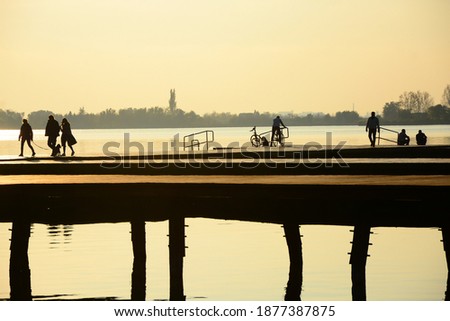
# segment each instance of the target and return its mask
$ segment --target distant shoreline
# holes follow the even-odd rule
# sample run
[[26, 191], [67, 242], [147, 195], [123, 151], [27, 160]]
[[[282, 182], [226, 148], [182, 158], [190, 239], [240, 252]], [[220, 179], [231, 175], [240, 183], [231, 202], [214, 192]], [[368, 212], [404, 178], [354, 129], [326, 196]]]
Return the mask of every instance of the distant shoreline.
[[[66, 117], [73, 128], [92, 129], [152, 128], [188, 128], [211, 127], [236, 127], [271, 126], [274, 118], [279, 115], [287, 126], [349, 126], [354, 125], [365, 126], [368, 116], [363, 116], [355, 111], [339, 111], [333, 115], [320, 112], [304, 114], [265, 112], [261, 113], [257, 111], [234, 114], [226, 112], [215, 112], [199, 115], [192, 111], [188, 112], [181, 109], [175, 109], [156, 107], [147, 108], [107, 109], [99, 113], [88, 113], [82, 108], [76, 113], [70, 112], [63, 114], [53, 112], [49, 110], [40, 110], [31, 112], [27, 115], [9, 110], [0, 110], [0, 129], [12, 129], [20, 127], [24, 116], [33, 128], [45, 127], [49, 116], [52, 115], [59, 121]], [[427, 112], [414, 113], [409, 110], [405, 110], [394, 116], [388, 116], [383, 113], [377, 116], [380, 120], [380, 124], [385, 125], [450, 125], [450, 107], [438, 105], [430, 107]]]
[[[128, 129], [154, 129], [175, 128], [180, 129], [187, 128], [185, 129], [196, 128], [225, 128], [246, 127], [250, 127], [254, 126], [253, 124], [245, 125], [240, 124], [238, 125], [219, 125], [206, 126], [152, 126], [146, 127], [138, 126], [98, 127], [78, 127], [75, 129], [94, 129], [105, 130]], [[291, 124], [287, 127], [296, 127], [309, 126], [313, 127], [328, 126], [356, 126], [358, 127], [365, 126], [365, 123], [351, 124], [337, 124], [325, 123], [323, 124]], [[450, 125], [450, 123], [406, 123], [400, 122], [402, 123], [383, 123], [382, 126], [412, 126], [416, 125], [419, 126]], [[19, 130], [21, 126], [12, 128], [10, 127], [0, 127], [0, 130]], [[44, 130], [46, 127], [39, 127], [33, 126], [33, 130]], [[271, 127], [271, 124], [262, 124], [256, 126], [260, 127]]]

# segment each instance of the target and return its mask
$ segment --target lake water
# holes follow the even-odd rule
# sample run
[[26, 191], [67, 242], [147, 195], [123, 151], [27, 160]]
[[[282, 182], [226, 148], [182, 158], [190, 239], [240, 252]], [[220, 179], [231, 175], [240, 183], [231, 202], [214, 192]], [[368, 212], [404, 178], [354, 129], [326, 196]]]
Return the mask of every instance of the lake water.
[[[289, 257], [282, 227], [276, 224], [241, 222], [197, 218], [186, 220], [186, 256], [184, 260], [184, 291], [188, 300], [209, 300], [214, 301], [233, 300], [274, 301], [283, 300], [289, 269]], [[107, 298], [122, 300], [130, 300], [133, 259], [129, 223], [104, 224], [58, 225], [33, 224], [29, 245], [32, 295], [37, 299], [61, 299], [65, 300]], [[444, 299], [447, 279], [447, 269], [441, 231], [431, 228], [373, 228], [366, 270], [368, 300], [402, 300], [439, 301]], [[351, 268], [348, 254], [351, 250], [352, 226], [301, 226], [304, 261], [302, 299], [314, 301], [351, 301]], [[77, 156], [103, 155], [104, 144], [117, 141], [123, 146], [125, 134], [129, 134], [130, 141], [146, 146], [153, 141], [154, 152], [164, 150], [176, 134], [182, 136], [205, 129], [73, 130], [79, 142], [75, 147]], [[167, 300], [169, 296], [169, 271], [168, 222], [146, 222], [147, 247], [146, 300]], [[312, 142], [327, 144], [326, 133], [331, 131], [333, 146], [344, 140], [348, 146], [369, 146], [364, 127], [359, 126], [291, 127], [288, 141], [297, 146]], [[9, 251], [12, 223], [0, 223], [0, 300], [9, 300]], [[396, 131], [404, 127], [412, 138], [419, 128], [429, 136], [429, 144], [450, 144], [450, 126], [391, 126]], [[251, 128], [214, 128], [215, 141], [223, 147], [238, 143], [240, 147], [249, 140]], [[0, 153], [3, 158], [16, 158], [19, 150], [18, 131], [0, 131]], [[43, 131], [35, 130], [35, 143], [45, 148]], [[48, 151], [35, 148], [39, 156], [46, 156]], [[129, 149], [130, 153], [136, 153], [137, 149]], [[25, 154], [30, 153], [25, 146]]]
[[[187, 219], [186, 256], [184, 262], [184, 289], [188, 300], [267, 300], [272, 301], [283, 300], [289, 266], [288, 252], [281, 225], [201, 219]], [[75, 299], [98, 298], [131, 299], [132, 250], [130, 236], [130, 224], [126, 223], [61, 226], [33, 225], [29, 246], [32, 294], [43, 299]], [[368, 300], [444, 300], [447, 272], [440, 231], [436, 229], [404, 228], [374, 228], [366, 271]], [[304, 262], [302, 300], [329, 301], [351, 300], [351, 287], [349, 258], [352, 236], [349, 227], [325, 226], [301, 226]], [[146, 223], [147, 243], [147, 300], [167, 300], [169, 296], [168, 222]], [[9, 299], [9, 244], [11, 223], [0, 223], [0, 299]]]
[[[74, 146], [77, 156], [103, 156], [106, 152], [119, 154], [158, 153], [172, 150], [172, 142], [176, 139], [182, 145], [184, 136], [210, 129], [214, 132], [214, 143], [209, 145], [210, 149], [214, 147], [238, 147], [250, 145], [251, 128], [241, 127], [221, 128], [189, 128], [149, 129], [107, 129], [99, 130], [95, 129], [83, 130], [74, 129], [73, 132], [79, 143]], [[324, 145], [369, 146], [369, 141], [364, 126], [294, 126], [289, 128], [289, 136], [286, 140], [287, 145], [300, 146], [312, 143]], [[406, 126], [392, 126], [388, 128], [398, 132], [404, 127], [411, 138], [411, 144], [415, 146], [415, 135], [420, 128], [428, 137], [428, 145], [450, 145], [450, 125], [429, 125], [425, 126], [410, 125]], [[0, 130], [0, 158], [7, 158], [16, 157], [20, 151], [20, 145], [18, 141], [19, 130]], [[46, 138], [43, 130], [34, 130], [34, 147], [38, 156], [47, 156], [51, 153], [46, 145]], [[386, 131], [382, 131], [382, 137], [396, 140], [396, 134]], [[270, 131], [270, 127], [257, 127], [258, 133]], [[396, 145], [388, 141], [381, 140], [379, 145]], [[24, 151], [25, 156], [30, 155], [30, 151], [26, 145]], [[202, 134], [195, 137], [202, 141]], [[143, 153], [138, 149], [142, 147]], [[202, 145], [203, 150], [206, 145]]]

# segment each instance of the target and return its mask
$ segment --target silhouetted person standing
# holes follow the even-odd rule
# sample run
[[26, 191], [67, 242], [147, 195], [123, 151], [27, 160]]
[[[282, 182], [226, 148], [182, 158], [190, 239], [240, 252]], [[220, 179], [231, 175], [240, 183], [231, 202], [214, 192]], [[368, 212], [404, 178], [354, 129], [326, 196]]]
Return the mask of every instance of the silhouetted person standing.
[[61, 137], [61, 141], [63, 148], [63, 152], [62, 156], [67, 156], [65, 155], [66, 149], [66, 142], [72, 152], [71, 155], [72, 157], [75, 153], [75, 152], [72, 146], [78, 142], [76, 140], [72, 133], [70, 124], [65, 117], [62, 121], [61, 124], [61, 130], [62, 134]]
[[404, 129], [402, 129], [400, 133], [398, 135], [397, 144], [400, 145], [409, 145], [410, 139], [410, 137], [406, 134], [406, 130]]
[[286, 127], [279, 116], [278, 116], [274, 119], [273, 120], [272, 130], [271, 141], [271, 146], [272, 146], [274, 139], [275, 134], [277, 134], [278, 140], [278, 141], [282, 146], [282, 139], [281, 126]]
[[376, 137], [376, 132], [380, 133], [379, 119], [375, 116], [375, 112], [371, 112], [371, 116], [368, 119], [366, 125], [366, 132], [368, 132], [368, 136], [372, 147], [375, 147]]
[[47, 145], [51, 148], [52, 152], [51, 156], [56, 156], [55, 151], [56, 143], [58, 135], [59, 137], [60, 126], [59, 128], [59, 123], [55, 120], [53, 115], [50, 115], [46, 126], [45, 132], [45, 136], [49, 137], [48, 138]]
[[35, 156], [35, 152], [31, 144], [31, 142], [33, 139], [33, 132], [31, 127], [27, 120], [28, 119], [23, 119], [23, 124], [21, 125], [19, 137], [19, 141], [21, 141], [21, 151], [19, 156], [23, 156], [23, 151], [25, 140], [32, 152], [32, 156]]
[[427, 137], [420, 129], [416, 135], [416, 141], [417, 145], [426, 145], [427, 141]]

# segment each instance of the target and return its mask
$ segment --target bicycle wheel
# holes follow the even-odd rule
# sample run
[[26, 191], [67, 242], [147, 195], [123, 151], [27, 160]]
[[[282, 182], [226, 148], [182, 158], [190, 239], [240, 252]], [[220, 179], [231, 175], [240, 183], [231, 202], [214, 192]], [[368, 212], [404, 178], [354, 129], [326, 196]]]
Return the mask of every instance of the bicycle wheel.
[[254, 134], [250, 137], [250, 141], [253, 147], [259, 147], [261, 143], [261, 140], [259, 136]]

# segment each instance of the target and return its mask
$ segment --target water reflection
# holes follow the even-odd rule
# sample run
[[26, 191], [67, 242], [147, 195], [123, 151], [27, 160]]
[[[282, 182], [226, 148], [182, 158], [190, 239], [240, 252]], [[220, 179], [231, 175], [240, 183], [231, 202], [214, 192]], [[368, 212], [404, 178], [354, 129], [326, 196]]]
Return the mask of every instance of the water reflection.
[[[37, 296], [32, 295], [30, 275], [34, 265], [33, 260], [29, 261], [28, 254], [28, 247], [31, 231], [38, 233], [39, 229], [26, 222], [13, 222], [11, 236], [10, 271], [10, 300], [72, 300], [76, 299], [91, 300], [111, 300], [124, 299], [119, 296], [82, 294], [67, 294], [63, 292], [52, 292], [56, 294], [47, 295], [41, 292]], [[130, 299], [135, 300], [145, 300], [149, 295], [146, 291], [153, 292], [154, 283], [148, 284], [147, 270], [154, 274], [153, 266], [155, 262], [151, 261], [147, 265], [147, 253], [146, 244], [148, 244], [146, 229], [146, 222], [133, 222], [128, 225], [131, 230], [131, 243], [128, 237], [128, 244], [132, 245], [133, 251], [133, 261], [130, 267], [131, 273], [131, 292]], [[286, 238], [287, 251], [289, 255], [289, 275], [284, 300], [300, 300], [302, 292], [303, 280], [303, 263], [309, 264], [309, 256], [303, 257], [302, 241], [300, 237], [300, 229], [298, 225], [285, 223], [283, 226]], [[60, 225], [58, 226], [45, 226], [46, 233], [52, 237], [61, 237], [62, 241], [56, 244], [64, 244], [64, 240], [72, 240], [74, 226], [70, 225], [66, 226]], [[184, 229], [182, 233], [178, 232], [175, 236], [181, 238], [182, 243], [172, 247], [179, 250], [173, 250], [172, 255], [182, 262], [186, 253], [184, 246]], [[175, 271], [182, 279], [172, 283], [172, 274], [170, 278], [171, 283], [182, 285], [173, 291], [183, 294], [177, 299], [184, 299], [183, 280], [183, 265], [179, 270], [179, 264]], [[449, 264], [448, 257], [449, 239], [448, 228], [442, 228], [442, 234], [447, 257], [447, 265]], [[82, 273], [103, 273], [107, 271], [90, 271], [89, 260], [83, 260], [81, 268], [85, 267]], [[229, 267], [237, 271], [244, 261], [230, 262]], [[190, 299], [208, 298], [208, 296], [195, 295], [189, 288]], [[92, 227], [92, 231], [102, 231], [95, 223]], [[448, 295], [449, 291], [448, 278], [445, 300], [449, 300]], [[34, 268], [35, 275], [43, 273]], [[306, 279], [311, 278], [311, 274], [306, 274]], [[170, 300], [176, 300], [175, 296], [170, 296]], [[203, 255], [208, 256], [209, 253], [202, 251]], [[358, 236], [354, 234], [353, 243]], [[207, 270], [202, 270], [199, 275], [203, 274]], [[210, 268], [206, 264], [202, 269]], [[374, 235], [379, 238], [385, 235]], [[263, 260], [257, 264], [265, 264]], [[229, 245], [223, 244], [222, 249]], [[203, 241], [209, 241], [202, 236]], [[361, 254], [366, 255], [366, 249]], [[386, 273], [381, 276], [386, 279]], [[183, 249], [181, 250], [180, 244], [183, 244]], [[333, 265], [334, 261], [327, 263]], [[160, 237], [157, 242], [162, 242]], [[194, 254], [188, 253], [187, 257]], [[423, 260], [419, 256], [417, 260]], [[377, 243], [381, 243], [381, 238]], [[341, 253], [343, 257], [346, 253]], [[374, 274], [369, 271], [369, 275]]]
[[56, 249], [60, 247], [61, 245], [70, 244], [72, 239], [73, 229], [74, 231], [73, 225], [60, 225], [62, 224], [55, 225], [51, 224], [47, 226], [47, 231], [48, 235], [50, 238], [50, 243], [49, 241], [50, 247], [48, 248], [52, 249]]

